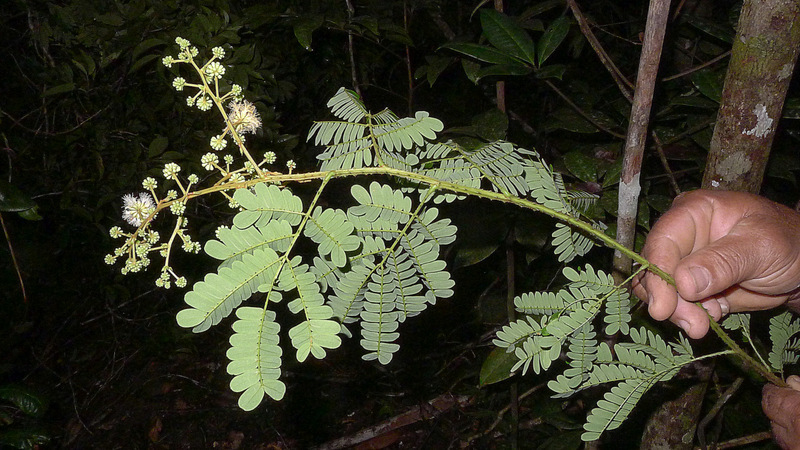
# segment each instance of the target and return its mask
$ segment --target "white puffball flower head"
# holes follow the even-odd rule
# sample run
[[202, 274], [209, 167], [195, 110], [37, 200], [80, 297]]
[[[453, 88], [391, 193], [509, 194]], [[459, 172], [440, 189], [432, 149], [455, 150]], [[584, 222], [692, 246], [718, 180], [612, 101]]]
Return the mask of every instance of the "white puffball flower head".
[[146, 218], [154, 211], [156, 206], [154, 201], [150, 194], [146, 193], [139, 193], [138, 196], [134, 194], [126, 194], [123, 198], [123, 212], [122, 216], [124, 220], [134, 227], [139, 227]]
[[262, 125], [259, 113], [256, 109], [254, 104], [246, 100], [240, 101], [233, 101], [229, 103], [229, 119], [237, 133], [242, 134], [250, 133], [252, 134], [256, 132]]

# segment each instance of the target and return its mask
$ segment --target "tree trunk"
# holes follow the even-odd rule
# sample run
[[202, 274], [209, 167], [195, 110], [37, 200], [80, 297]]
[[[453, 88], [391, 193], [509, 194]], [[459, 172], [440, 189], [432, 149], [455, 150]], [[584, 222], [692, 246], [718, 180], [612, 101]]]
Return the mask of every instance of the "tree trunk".
[[794, 0], [745, 0], [741, 12], [725, 82], [719, 111], [702, 184], [704, 188], [743, 191], [758, 193], [762, 182], [773, 138], [800, 47], [800, 4]]

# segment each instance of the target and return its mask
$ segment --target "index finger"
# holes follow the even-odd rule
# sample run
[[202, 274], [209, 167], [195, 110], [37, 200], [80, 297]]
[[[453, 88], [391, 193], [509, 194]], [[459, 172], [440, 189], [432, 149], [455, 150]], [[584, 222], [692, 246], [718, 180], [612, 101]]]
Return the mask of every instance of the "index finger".
[[[704, 242], [703, 236], [708, 236], [708, 224], [711, 220], [709, 208], [705, 205], [696, 201], [688, 195], [677, 197], [672, 208], [661, 217], [649, 233], [646, 243], [641, 254], [651, 263], [667, 273], [674, 274], [675, 269], [681, 260]], [[647, 272], [642, 278], [641, 283], [642, 287], [646, 292], [650, 315], [657, 320], [664, 320], [668, 318], [675, 312], [678, 302], [677, 289], [652, 272]]]

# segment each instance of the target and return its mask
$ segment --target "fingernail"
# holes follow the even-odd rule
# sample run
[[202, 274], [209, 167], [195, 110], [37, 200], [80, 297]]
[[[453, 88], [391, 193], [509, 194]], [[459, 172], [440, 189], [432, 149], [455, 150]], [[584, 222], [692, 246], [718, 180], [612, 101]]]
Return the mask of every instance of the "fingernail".
[[730, 306], [727, 300], [723, 299], [719, 299], [718, 302], [719, 305], [723, 316], [729, 314], [730, 310]]
[[795, 375], [794, 375], [787, 377], [786, 382], [792, 389], [796, 390], [800, 390], [800, 377], [799, 377]]
[[689, 269], [695, 284], [697, 294], [703, 291], [710, 285], [710, 274], [707, 269], [702, 267], [696, 266]]
[[687, 321], [683, 320], [679, 321], [678, 321], [677, 325], [686, 332], [688, 333], [689, 332], [691, 327], [689, 323]]

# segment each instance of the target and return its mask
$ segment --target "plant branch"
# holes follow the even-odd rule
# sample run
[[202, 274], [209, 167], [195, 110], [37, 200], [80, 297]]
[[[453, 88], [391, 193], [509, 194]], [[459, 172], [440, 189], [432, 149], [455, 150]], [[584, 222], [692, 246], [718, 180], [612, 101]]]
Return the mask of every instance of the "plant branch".
[[587, 20], [578, 6], [575, 0], [567, 0], [567, 5], [573, 13], [585, 38], [586, 38], [604, 66], [610, 74], [622, 94], [629, 102], [633, 101], [631, 93], [635, 86], [624, 76], [604, 49], [592, 31]]
[[357, 74], [357, 69], [355, 59], [353, 32], [350, 27], [355, 11], [352, 0], [345, 0], [348, 12], [348, 28], [347, 32], [348, 36], [348, 50], [351, 68], [351, 74], [354, 91], [361, 97], [361, 92]]
[[2, 214], [0, 214], [0, 224], [2, 227], [9, 249], [13, 265], [17, 274], [22, 293], [24, 303], [27, 303], [27, 297], [24, 283], [19, 264], [18, 263], [5, 222], [4, 221]]
[[[623, 157], [623, 165], [619, 188], [617, 232], [617, 240], [622, 246], [633, 247], [635, 239], [635, 232], [640, 186], [640, 177], [643, 155], [647, 137], [655, 85], [669, 11], [670, 0], [650, 0], [648, 15], [639, 67]], [[618, 274], [630, 274], [631, 260], [618, 251], [614, 257], [614, 268]]]
[[681, 190], [674, 175], [673, 171], [672, 171], [663, 149], [663, 144], [655, 131], [651, 131], [651, 135], [655, 144], [656, 151], [664, 169], [673, 191], [673, 194], [676, 196], [681, 193]]
[[665, 82], [680, 78], [691, 74], [702, 69], [711, 65], [731, 55], [731, 51], [729, 50], [708, 61], [697, 66], [695, 66], [677, 74], [667, 77], [663, 78], [662, 81]]
[[594, 119], [585, 112], [560, 90], [549, 80], [543, 80], [545, 84], [549, 87], [559, 96], [578, 114], [598, 129], [610, 135], [619, 139], [625, 139], [625, 136], [619, 133], [614, 132], [601, 124]]

